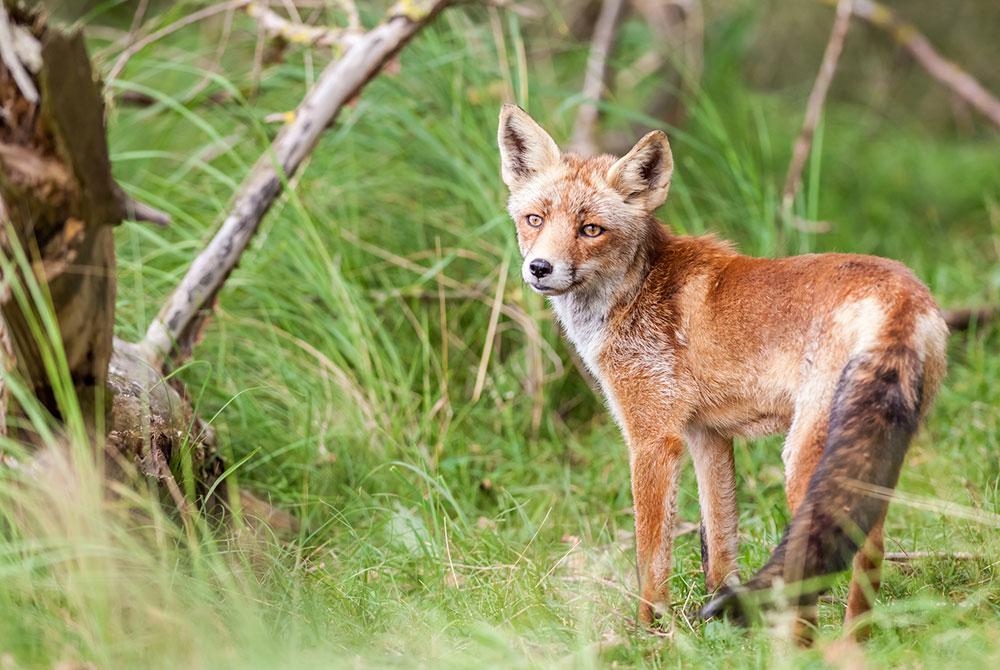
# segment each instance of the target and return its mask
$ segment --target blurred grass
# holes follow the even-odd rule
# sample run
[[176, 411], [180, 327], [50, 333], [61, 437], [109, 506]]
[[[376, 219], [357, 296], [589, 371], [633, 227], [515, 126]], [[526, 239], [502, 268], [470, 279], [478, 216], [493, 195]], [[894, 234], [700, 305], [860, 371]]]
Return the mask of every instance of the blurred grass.
[[[679, 619], [670, 640], [634, 629], [630, 500], [626, 448], [605, 410], [577, 373], [541, 298], [523, 290], [515, 270], [506, 277], [503, 302], [540, 326], [540, 333], [502, 314], [480, 401], [471, 401], [501, 267], [517, 256], [494, 146], [497, 107], [508, 90], [562, 141], [568, 137], [586, 51], [555, 25], [545, 39], [515, 15], [453, 8], [404, 51], [400, 75], [381, 77], [341, 116], [264, 224], [225, 290], [196, 358], [182, 373], [204, 417], [213, 417], [229, 464], [247, 460], [232, 476], [302, 518], [304, 530], [293, 543], [239, 533], [226, 537], [170, 517], [150, 498], [128, 495], [102, 501], [96, 476], [26, 482], [4, 473], [0, 552], [0, 653], [15, 667], [47, 667], [63, 661], [91, 662], [100, 667], [561, 666], [647, 665], [651, 666], [816, 667], [850, 660], [835, 650], [846, 591], [844, 578], [821, 610], [822, 632], [816, 650], [795, 651], [771, 628], [745, 634], [718, 623], [703, 625], [685, 616], [704, 596], [696, 537], [678, 539], [672, 588]], [[831, 105], [797, 212], [832, 224], [826, 235], [805, 234], [776, 222], [777, 197], [806, 93], [762, 93], [747, 86], [741, 66], [760, 15], [746, 14], [709, 25], [703, 86], [683, 127], [669, 129], [677, 168], [663, 219], [681, 233], [715, 232], [762, 256], [833, 250], [887, 255], [910, 264], [945, 305], [1000, 301], [1000, 144], [995, 135], [962, 137], [927, 132], [918, 118], [891, 124], [854, 105]], [[125, 223], [119, 230], [118, 334], [138, 339], [163, 299], [222, 219], [235, 188], [277, 129], [264, 116], [294, 108], [309, 82], [301, 51], [263, 70], [259, 94], [250, 94], [254, 30], [247, 17], [238, 17], [220, 72], [192, 96], [217, 48], [218, 24], [197, 25], [139, 53], [110, 91], [142, 90], [160, 101], [151, 109], [114, 108], [108, 124], [115, 174], [133, 193], [174, 215], [170, 229]], [[1000, 488], [1000, 329], [996, 325], [953, 338], [950, 375], [928, 425], [913, 447], [899, 490], [980, 511], [987, 522], [896, 503], [887, 524], [888, 550], [972, 551], [978, 559], [889, 565], [866, 657], [871, 666], [995, 667], [1000, 659], [1000, 591], [998, 587]], [[786, 521], [778, 438], [738, 445], [743, 575], [765, 562]], [[658, 83], [653, 77], [605, 102], [605, 127], [612, 131], [653, 124], [635, 113]], [[631, 63], [650, 38], [632, 21], [614, 58], [618, 67]], [[698, 519], [693, 475], [685, 474], [680, 499], [682, 518]], [[235, 96], [223, 105], [210, 100], [220, 90]]]

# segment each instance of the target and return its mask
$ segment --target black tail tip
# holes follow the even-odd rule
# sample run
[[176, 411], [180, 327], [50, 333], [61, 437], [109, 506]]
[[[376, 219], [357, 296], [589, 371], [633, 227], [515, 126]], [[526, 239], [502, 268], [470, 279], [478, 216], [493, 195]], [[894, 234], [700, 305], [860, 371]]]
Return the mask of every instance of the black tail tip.
[[737, 587], [725, 586], [700, 610], [699, 615], [702, 620], [723, 619], [741, 627], [748, 627], [751, 623], [741, 602], [741, 590]]

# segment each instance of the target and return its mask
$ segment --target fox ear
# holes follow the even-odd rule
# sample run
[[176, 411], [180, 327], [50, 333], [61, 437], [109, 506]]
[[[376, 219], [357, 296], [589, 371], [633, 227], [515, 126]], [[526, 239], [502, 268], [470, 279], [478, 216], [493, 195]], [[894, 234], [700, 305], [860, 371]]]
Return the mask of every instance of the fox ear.
[[520, 107], [510, 104], [504, 104], [501, 109], [498, 130], [498, 141], [501, 159], [501, 172], [504, 183], [512, 189], [522, 184], [540, 171], [558, 163], [560, 159], [560, 152], [554, 140]]
[[627, 199], [641, 201], [649, 211], [655, 210], [666, 200], [673, 168], [672, 154], [666, 134], [657, 130], [647, 134], [623, 157], [618, 160], [609, 170], [606, 178], [609, 184]]

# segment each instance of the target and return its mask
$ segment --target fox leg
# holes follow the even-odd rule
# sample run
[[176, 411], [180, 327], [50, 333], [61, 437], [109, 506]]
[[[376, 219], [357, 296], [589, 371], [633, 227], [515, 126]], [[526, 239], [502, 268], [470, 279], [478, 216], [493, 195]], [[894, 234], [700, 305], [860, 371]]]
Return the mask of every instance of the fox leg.
[[635, 516], [637, 565], [641, 598], [639, 606], [639, 621], [645, 624], [651, 624], [669, 604], [668, 581], [671, 569], [672, 534], [676, 515], [676, 492], [683, 452], [682, 440], [674, 435], [656, 440], [637, 441], [630, 449], [631, 479]]
[[[786, 497], [790, 513], [793, 517], [806, 496], [809, 484], [822, 456], [827, 439], [830, 407], [829, 402], [820, 402], [818, 412], [814, 407], [808, 412], [801, 410], [796, 416], [786, 439], [782, 454], [785, 466]], [[817, 603], [813, 600], [799, 601], [794, 633], [795, 638], [801, 646], [810, 644], [818, 622]], [[804, 555], [795, 556], [796, 552], [790, 551], [785, 567], [785, 583], [793, 583], [801, 580]]]
[[701, 518], [702, 565], [707, 592], [714, 592], [731, 577], [737, 574], [738, 534], [738, 517], [735, 492], [736, 484], [732, 440], [709, 430], [699, 429], [688, 432], [686, 436], [697, 478]]
[[828, 433], [829, 403], [823, 403], [822, 411], [797, 414], [785, 442], [782, 453], [785, 469], [786, 498], [791, 515], [794, 515], [806, 495], [810, 481], [822, 456]]
[[[857, 619], [870, 611], [874, 603], [874, 599], [880, 587], [883, 550], [883, 520], [878, 521], [870, 531], [863, 546], [854, 557], [852, 576], [844, 622], [845, 629], [850, 630]], [[870, 623], [862, 622], [853, 627], [852, 634], [859, 641], [867, 638], [870, 634]]]

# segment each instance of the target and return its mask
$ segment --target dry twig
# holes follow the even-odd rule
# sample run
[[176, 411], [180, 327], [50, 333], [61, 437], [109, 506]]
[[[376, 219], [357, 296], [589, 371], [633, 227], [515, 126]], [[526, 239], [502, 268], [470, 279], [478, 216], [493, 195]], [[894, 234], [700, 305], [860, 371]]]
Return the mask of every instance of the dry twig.
[[357, 40], [340, 59], [328, 65], [299, 107], [294, 120], [282, 129], [270, 148], [258, 161], [238, 192], [230, 214], [208, 246], [196, 259], [148, 329], [142, 345], [150, 361], [160, 367], [171, 354], [186, 355], [194, 345], [216, 295], [237, 263], [264, 216], [283, 190], [286, 179], [291, 178], [315, 146], [325, 128], [333, 122], [339, 112], [430, 19], [453, 0], [432, 0], [415, 9], [412, 2], [400, 3], [391, 10], [387, 19]]
[[912, 560], [927, 559], [956, 560], [976, 560], [982, 556], [968, 552], [925, 551], [899, 551], [897, 552], [888, 552], [883, 555], [884, 560], [894, 562], [908, 562]]
[[[256, 20], [265, 33], [272, 37], [278, 37], [290, 43], [317, 46], [347, 48], [361, 37], [362, 33], [360, 28], [349, 27], [345, 29], [306, 25], [301, 23], [294, 22], [281, 16], [272, 10], [256, 2], [251, 2], [246, 9], [247, 13]], [[349, 15], [349, 22], [353, 23], [357, 20], [356, 16]]]
[[604, 0], [595, 25], [582, 93], [584, 101], [579, 108], [570, 145], [573, 152], [583, 155], [592, 155], [598, 152], [594, 136], [594, 130], [598, 116], [597, 102], [602, 98], [607, 67], [607, 59], [612, 47], [625, 0]]
[[[915, 26], [902, 18], [891, 9], [873, 0], [854, 0], [852, 8], [853, 14], [875, 26], [890, 33], [894, 40], [907, 50], [930, 75], [982, 114], [1000, 130], [1000, 101], [981, 85], [977, 80], [954, 63], [940, 55], [927, 39], [919, 32]], [[827, 4], [833, 4], [837, 0], [822, 0]]]
[[121, 216], [123, 219], [140, 222], [148, 222], [163, 227], [168, 226], [171, 222], [171, 217], [166, 213], [134, 198], [125, 192], [121, 187], [115, 184], [116, 197], [121, 209]]
[[141, 25], [145, 18], [148, 8], [149, 0], [140, 0], [138, 5], [133, 15], [133, 17], [126, 39], [128, 44], [132, 43]]
[[491, 354], [503, 303], [504, 289], [506, 284], [509, 262], [506, 257], [501, 265], [498, 276], [497, 286], [492, 305], [488, 328], [478, 369], [471, 401], [476, 402], [480, 399], [485, 383], [488, 366]]
[[951, 331], [961, 331], [968, 330], [973, 323], [980, 325], [1000, 317], [1000, 307], [994, 305], [975, 308], [959, 308], [944, 310], [943, 315], [946, 323]]
[[782, 207], [785, 214], [789, 213], [800, 185], [802, 172], [809, 155], [816, 127], [820, 119], [827, 94], [836, 69], [850, 22], [853, 0], [839, 0], [833, 25], [818, 73], [808, 100], [803, 125], [796, 140], [782, 195]]

